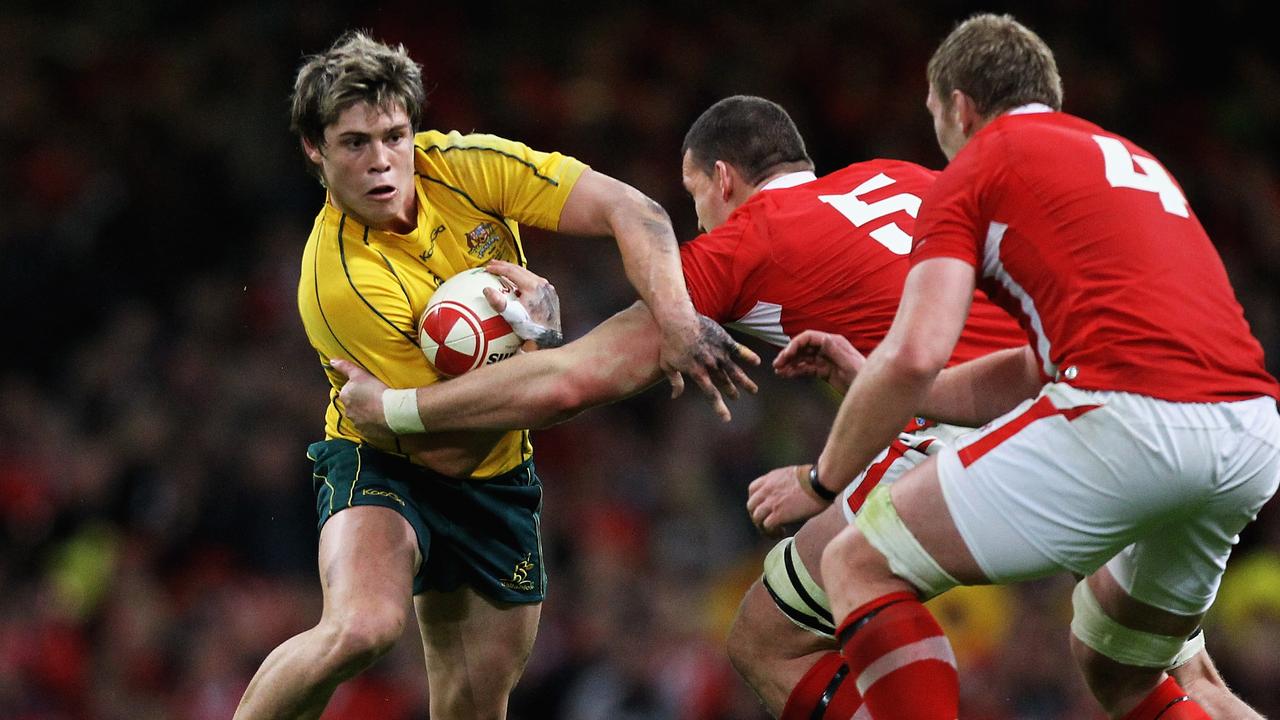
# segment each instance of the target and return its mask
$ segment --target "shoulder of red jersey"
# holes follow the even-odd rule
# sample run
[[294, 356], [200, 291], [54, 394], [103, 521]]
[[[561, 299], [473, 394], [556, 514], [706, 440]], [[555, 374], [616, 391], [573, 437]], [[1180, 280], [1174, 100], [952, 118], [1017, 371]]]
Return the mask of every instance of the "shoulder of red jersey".
[[[1046, 142], [1042, 134], [1056, 134], [1073, 131], [1090, 135], [1104, 135], [1116, 137], [1131, 145], [1128, 141], [1087, 120], [1065, 112], [1057, 111], [1006, 114], [996, 118], [976, 133], [961, 151], [957, 158], [966, 153], [974, 154], [993, 145], [1003, 148], [1025, 144], [1036, 145]], [[991, 153], [993, 160], [1009, 159], [1008, 152], [999, 151]]]
[[931, 185], [926, 193], [916, 222], [911, 258], [912, 265], [933, 257], [950, 257], [960, 259], [975, 266], [979, 265], [979, 230], [983, 222], [983, 213], [978, 200], [983, 191], [983, 177], [988, 174], [990, 166], [985, 161], [986, 157], [999, 154], [986, 152], [986, 144], [999, 141], [996, 133], [985, 133], [989, 126], [971, 138]]
[[939, 171], [927, 168], [915, 163], [899, 160], [878, 158], [854, 163], [824, 176], [819, 179], [836, 178], [846, 179], [856, 176], [861, 176], [869, 178], [881, 173], [889, 175], [900, 182], [910, 180], [918, 180], [930, 182], [938, 176]]
[[730, 321], [728, 315], [736, 301], [742, 277], [749, 272], [761, 261], [763, 245], [760, 238], [760, 228], [756, 218], [763, 210], [754, 197], [730, 214], [726, 221], [712, 231], [701, 234], [680, 246], [681, 263], [686, 285], [696, 310], [718, 322]]

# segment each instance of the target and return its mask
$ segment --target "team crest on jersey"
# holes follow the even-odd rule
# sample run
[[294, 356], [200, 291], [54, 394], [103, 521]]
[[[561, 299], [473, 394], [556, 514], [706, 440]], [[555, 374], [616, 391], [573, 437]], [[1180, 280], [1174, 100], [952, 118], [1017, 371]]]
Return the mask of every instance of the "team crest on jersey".
[[504, 579], [499, 581], [502, 586], [509, 589], [528, 592], [535, 589], [533, 581], [529, 579], [529, 575], [535, 566], [531, 559], [531, 554], [526, 554], [525, 558], [517, 563], [510, 579]]
[[493, 222], [486, 222], [479, 225], [465, 235], [468, 247], [468, 253], [478, 258], [484, 258], [502, 238], [498, 228]]

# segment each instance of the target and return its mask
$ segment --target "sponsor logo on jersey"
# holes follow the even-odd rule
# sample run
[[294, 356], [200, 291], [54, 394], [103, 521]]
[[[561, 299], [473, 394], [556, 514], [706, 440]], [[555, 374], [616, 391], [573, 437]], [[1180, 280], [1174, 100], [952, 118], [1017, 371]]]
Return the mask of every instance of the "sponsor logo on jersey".
[[434, 253], [438, 236], [447, 228], [442, 224], [435, 227], [430, 234], [430, 247], [425, 251], [419, 255], [420, 260], [425, 263], [434, 255]]
[[522, 560], [517, 563], [510, 579], [504, 579], [499, 581], [502, 586], [509, 589], [528, 592], [535, 589], [533, 581], [529, 579], [529, 575], [536, 565], [531, 561], [531, 552]]
[[388, 490], [369, 488], [364, 488], [361, 495], [386, 497], [396, 502], [403, 507], [406, 503], [395, 493]]
[[502, 237], [496, 225], [491, 222], [486, 222], [479, 225], [465, 235], [468, 246], [468, 253], [477, 258], [483, 258], [501, 241]]

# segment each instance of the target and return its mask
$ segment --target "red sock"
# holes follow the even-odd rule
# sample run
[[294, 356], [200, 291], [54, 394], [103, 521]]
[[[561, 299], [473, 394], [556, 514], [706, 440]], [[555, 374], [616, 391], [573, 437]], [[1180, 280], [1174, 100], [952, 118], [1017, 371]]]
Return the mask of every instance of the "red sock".
[[847, 720], [863, 704], [853, 679], [848, 677], [848, 668], [843, 659], [838, 653], [832, 652], [822, 656], [800, 680], [789, 696], [778, 720]]
[[955, 720], [958, 715], [958, 676], [951, 648], [940, 626], [913, 594], [902, 592], [883, 596], [858, 608], [843, 621], [837, 633], [845, 660], [871, 714], [877, 720]]
[[1123, 718], [1123, 720], [1212, 720], [1202, 707], [1189, 697], [1173, 677], [1169, 677], [1156, 687], [1142, 702]]

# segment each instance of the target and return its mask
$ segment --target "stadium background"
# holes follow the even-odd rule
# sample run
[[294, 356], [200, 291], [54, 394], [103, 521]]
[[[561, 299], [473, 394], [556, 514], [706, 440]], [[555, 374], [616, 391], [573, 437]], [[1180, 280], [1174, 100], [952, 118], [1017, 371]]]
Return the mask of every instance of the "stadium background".
[[[1221, 251], [1274, 374], [1280, 366], [1280, 65], [1248, 2], [1229, 0], [1180, 14], [1157, 2], [1094, 3], [1065, 0], [1016, 6], [944, 2], [914, 9], [864, 2], [606, 5], [587, 3], [422, 4], [394, 0], [354, 11], [336, 2], [174, 3], [6, 3], [0, 17], [0, 281], [6, 338], [0, 369], [0, 720], [228, 718], [251, 673], [275, 643], [312, 624], [320, 612], [306, 446], [319, 435], [326, 387], [297, 321], [294, 297], [300, 248], [322, 196], [287, 131], [286, 99], [298, 61], [353, 25], [405, 44], [424, 67], [431, 90], [428, 127], [492, 132], [572, 154], [643, 189], [669, 209], [681, 237], [695, 234], [691, 205], [678, 184], [678, 146], [689, 123], [713, 100], [739, 91], [771, 97], [793, 112], [821, 173], [876, 155], [942, 166], [924, 106], [926, 58], [954, 22], [977, 9], [1013, 10], [1055, 47], [1065, 80], [1066, 108], [1128, 136], [1160, 157], [1180, 181]], [[719, 425], [701, 400], [668, 401], [662, 388], [535, 436], [547, 497], [544, 531], [552, 582], [537, 647], [512, 704], [512, 718], [759, 718], [760, 712], [723, 657], [721, 635], [769, 543], [756, 536], [742, 509], [746, 483], [764, 469], [814, 457], [836, 407], [815, 385], [773, 381], [761, 370], [762, 395], [736, 405], [732, 424]], [[959, 593], [940, 609], [961, 656], [966, 718], [1093, 718], [1065, 651], [1069, 580], [1052, 579], [1019, 589]], [[1273, 503], [1245, 534], [1208, 627], [1212, 652], [1239, 693], [1268, 713], [1280, 715], [1280, 513]], [[631, 300], [610, 243], [528, 233], [531, 265], [558, 285], [571, 338]], [[425, 718], [425, 691], [417, 635], [410, 630], [393, 654], [337, 693], [326, 718]]]

